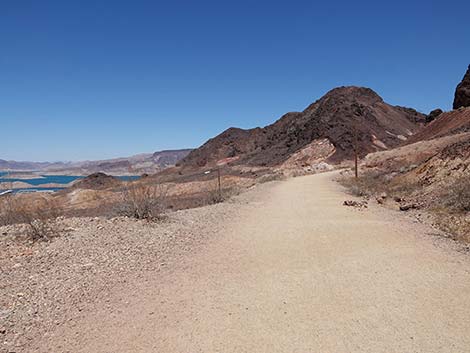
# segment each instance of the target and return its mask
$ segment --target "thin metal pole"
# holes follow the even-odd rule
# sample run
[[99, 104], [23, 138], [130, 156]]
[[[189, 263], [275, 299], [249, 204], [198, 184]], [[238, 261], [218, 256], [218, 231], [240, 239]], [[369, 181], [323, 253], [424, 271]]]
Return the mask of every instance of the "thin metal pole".
[[358, 135], [357, 122], [355, 119], [354, 126], [354, 145], [355, 163], [355, 177], [357, 180], [358, 176]]

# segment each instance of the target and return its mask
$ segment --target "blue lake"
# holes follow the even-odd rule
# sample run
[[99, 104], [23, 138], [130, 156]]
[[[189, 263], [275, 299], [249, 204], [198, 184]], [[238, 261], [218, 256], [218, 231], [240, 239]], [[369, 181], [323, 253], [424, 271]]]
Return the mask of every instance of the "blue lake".
[[[33, 191], [56, 191], [64, 189], [66, 184], [70, 183], [78, 179], [84, 178], [84, 176], [55, 175], [36, 175], [32, 174], [30, 179], [26, 178], [15, 178], [13, 174], [10, 178], [7, 172], [0, 172], [0, 183], [7, 182], [24, 182], [32, 185], [32, 187], [26, 188], [15, 189], [15, 192], [24, 191], [22, 192]], [[141, 176], [115, 176], [118, 178], [125, 181], [137, 180]], [[57, 184], [64, 184], [64, 187], [41, 187], [41, 185], [48, 184], [52, 183]]]

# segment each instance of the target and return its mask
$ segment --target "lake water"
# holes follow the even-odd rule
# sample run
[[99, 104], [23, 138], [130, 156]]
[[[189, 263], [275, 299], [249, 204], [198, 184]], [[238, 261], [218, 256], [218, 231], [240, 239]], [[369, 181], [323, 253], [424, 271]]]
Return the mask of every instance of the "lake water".
[[[84, 176], [55, 175], [31, 175], [31, 179], [23, 178], [15, 178], [13, 174], [10, 178], [7, 172], [0, 172], [0, 183], [7, 182], [15, 182], [15, 181], [27, 183], [33, 187], [15, 189], [15, 192], [47, 191], [56, 191], [64, 189], [65, 185], [74, 181], [78, 179], [84, 178]], [[138, 176], [115, 176], [118, 178], [125, 181], [136, 180], [140, 177]], [[64, 187], [41, 187], [41, 185], [50, 184], [52, 183], [57, 184], [63, 184]], [[0, 192], [2, 189], [0, 186]]]

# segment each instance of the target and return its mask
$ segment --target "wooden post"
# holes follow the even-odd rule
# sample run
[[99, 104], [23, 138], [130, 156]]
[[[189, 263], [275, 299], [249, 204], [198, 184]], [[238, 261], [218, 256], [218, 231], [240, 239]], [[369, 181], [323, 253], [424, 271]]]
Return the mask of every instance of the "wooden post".
[[355, 178], [358, 179], [358, 133], [357, 124], [357, 120], [355, 120], [354, 125], [354, 145], [355, 163]]
[[218, 195], [220, 200], [222, 199], [221, 186], [221, 182], [220, 167], [217, 167], [218, 186]]

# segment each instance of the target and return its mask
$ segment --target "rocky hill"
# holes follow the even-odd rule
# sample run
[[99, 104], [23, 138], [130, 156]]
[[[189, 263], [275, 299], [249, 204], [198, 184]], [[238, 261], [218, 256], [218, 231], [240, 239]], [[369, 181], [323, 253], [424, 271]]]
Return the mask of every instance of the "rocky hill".
[[86, 177], [75, 182], [72, 187], [74, 189], [93, 189], [97, 190], [106, 188], [119, 185], [122, 182], [118, 178], [108, 175], [104, 173], [98, 172], [99, 173], [94, 173]]
[[454, 100], [453, 105], [453, 109], [457, 109], [461, 107], [470, 107], [470, 64], [467, 70], [467, 71], [462, 80], [456, 88]]
[[[368, 88], [350, 86], [335, 88], [301, 112], [287, 113], [274, 123], [266, 127], [246, 130], [235, 128], [231, 128], [206, 142], [203, 146], [194, 150], [179, 163], [183, 167], [200, 167], [214, 165], [217, 161], [227, 158], [232, 158], [236, 164], [243, 164], [255, 166], [275, 166], [284, 163], [289, 157], [305, 148], [310, 148], [312, 144], [329, 143], [331, 152], [327, 157], [329, 162], [340, 162], [353, 157], [354, 132], [357, 128], [358, 144], [361, 157], [368, 153], [396, 147], [421, 128], [425, 121], [425, 116], [412, 109], [389, 105], [376, 93]], [[322, 152], [329, 149], [322, 147]]]

